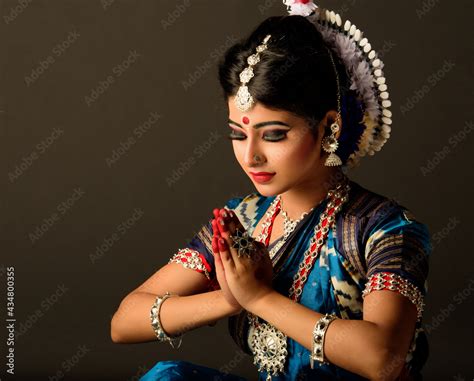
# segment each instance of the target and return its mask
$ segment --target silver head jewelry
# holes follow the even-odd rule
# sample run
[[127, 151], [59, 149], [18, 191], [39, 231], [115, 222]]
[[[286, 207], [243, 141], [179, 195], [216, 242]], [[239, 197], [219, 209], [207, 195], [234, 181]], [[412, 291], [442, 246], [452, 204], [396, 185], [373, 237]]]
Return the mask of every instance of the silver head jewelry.
[[326, 160], [325, 163], [326, 166], [339, 166], [343, 164], [339, 156], [335, 154], [336, 151], [339, 145], [335, 135], [340, 130], [339, 123], [341, 120], [341, 101], [340, 86], [339, 77], [336, 66], [334, 62], [333, 56], [331, 52], [328, 47], [328, 52], [334, 69], [336, 81], [337, 89], [337, 107], [338, 109], [336, 119], [330, 126], [331, 130], [331, 135], [326, 137], [322, 141], [322, 146], [323, 150], [330, 154]]
[[248, 111], [254, 105], [255, 101], [248, 89], [247, 83], [252, 79], [254, 75], [253, 68], [260, 60], [260, 53], [268, 48], [267, 43], [271, 37], [269, 33], [264, 39], [262, 43], [256, 47], [256, 53], [250, 55], [247, 59], [248, 66], [241, 72], [239, 76], [241, 84], [237, 92], [235, 100], [236, 107], [243, 112]]

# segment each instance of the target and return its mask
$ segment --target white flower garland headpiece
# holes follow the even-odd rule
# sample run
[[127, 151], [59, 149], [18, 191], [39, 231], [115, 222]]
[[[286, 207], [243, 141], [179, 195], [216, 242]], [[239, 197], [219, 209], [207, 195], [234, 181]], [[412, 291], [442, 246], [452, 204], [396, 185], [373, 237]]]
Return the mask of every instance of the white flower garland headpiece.
[[359, 141], [356, 151], [350, 155], [345, 165], [349, 167], [355, 167], [361, 158], [367, 154], [372, 155], [381, 149], [390, 136], [392, 120], [392, 114], [389, 109], [391, 103], [387, 89], [386, 79], [382, 70], [384, 65], [360, 30], [348, 20], [343, 23], [341, 16], [333, 11], [321, 8], [314, 4], [312, 0], [283, 0], [290, 15], [298, 15], [307, 17], [321, 33], [328, 46], [340, 57], [346, 68], [351, 82], [350, 89], [355, 90], [362, 101], [364, 106], [364, 117], [362, 122], [366, 127]]

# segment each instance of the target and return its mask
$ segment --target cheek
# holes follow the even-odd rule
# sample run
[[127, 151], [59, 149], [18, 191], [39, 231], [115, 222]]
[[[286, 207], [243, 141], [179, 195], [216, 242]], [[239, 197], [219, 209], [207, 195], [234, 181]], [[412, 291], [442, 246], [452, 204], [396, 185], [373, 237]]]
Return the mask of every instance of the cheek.
[[300, 169], [306, 166], [312, 162], [312, 158], [315, 153], [315, 149], [314, 142], [307, 140], [301, 142], [297, 142], [283, 146], [274, 152], [273, 158], [273, 162], [282, 167], [286, 167], [292, 170], [296, 167]]

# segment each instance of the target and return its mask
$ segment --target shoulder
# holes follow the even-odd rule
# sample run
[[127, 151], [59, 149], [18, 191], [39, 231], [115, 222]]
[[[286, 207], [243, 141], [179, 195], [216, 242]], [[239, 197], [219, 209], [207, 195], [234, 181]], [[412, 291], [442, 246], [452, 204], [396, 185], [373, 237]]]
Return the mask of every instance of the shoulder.
[[353, 231], [360, 234], [361, 243], [388, 234], [403, 234], [407, 237], [416, 237], [422, 240], [428, 246], [429, 236], [429, 231], [427, 225], [422, 222], [416, 217], [414, 213], [395, 199], [383, 195], [363, 187], [354, 181], [350, 182], [351, 187], [349, 198], [339, 217], [345, 232]]
[[401, 209], [405, 208], [394, 199], [372, 191], [351, 180], [350, 183], [351, 188], [349, 195], [349, 199], [344, 209], [343, 213], [349, 215], [360, 218], [369, 218], [378, 215], [382, 212], [392, 210]]
[[395, 198], [388, 197], [368, 189], [353, 181], [350, 181], [351, 187], [348, 201], [342, 214], [358, 218], [363, 219], [367, 222], [374, 223], [381, 220], [397, 216], [401, 217], [408, 222], [416, 222], [421, 223], [416, 217], [414, 213], [395, 199]]

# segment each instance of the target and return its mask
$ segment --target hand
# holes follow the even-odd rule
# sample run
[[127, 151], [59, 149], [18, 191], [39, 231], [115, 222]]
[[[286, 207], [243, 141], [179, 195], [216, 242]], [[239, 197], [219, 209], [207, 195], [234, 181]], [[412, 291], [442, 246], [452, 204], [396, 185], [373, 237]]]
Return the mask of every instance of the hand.
[[217, 223], [221, 233], [221, 237], [218, 241], [218, 246], [221, 262], [223, 266], [227, 284], [233, 296], [242, 307], [249, 310], [254, 303], [267, 294], [273, 292], [272, 282], [273, 278], [273, 265], [266, 246], [258, 241], [254, 241], [257, 250], [249, 257], [245, 255], [238, 257], [237, 249], [232, 247], [234, 242], [230, 236], [235, 234], [236, 228], [242, 232], [246, 231], [238, 219], [232, 211], [227, 211], [231, 216], [230, 220], [219, 217]]
[[[225, 298], [229, 304], [235, 308], [235, 315], [241, 312], [243, 308], [235, 298], [229, 288], [225, 275], [224, 269], [219, 252], [218, 245], [218, 239], [221, 238], [220, 231], [216, 218], [212, 220], [213, 234], [214, 232], [212, 243], [216, 273], [216, 277], [220, 286], [222, 292]], [[213, 212], [214, 216], [217, 218], [222, 215], [223, 218], [229, 218], [230, 216], [227, 211], [227, 217], [224, 217], [225, 213], [225, 209], [222, 209], [222, 213], [217, 207]]]

